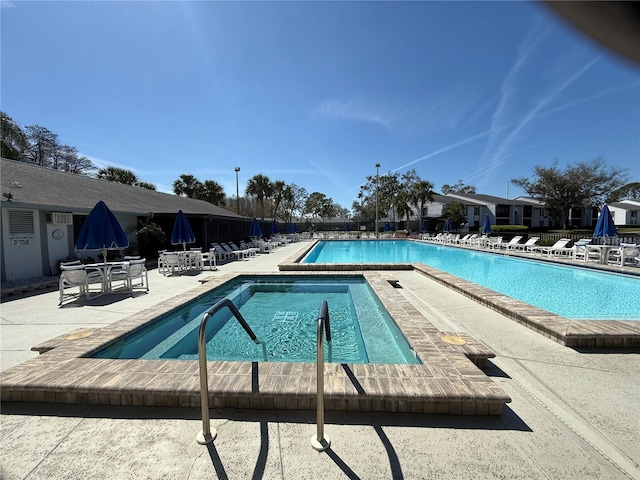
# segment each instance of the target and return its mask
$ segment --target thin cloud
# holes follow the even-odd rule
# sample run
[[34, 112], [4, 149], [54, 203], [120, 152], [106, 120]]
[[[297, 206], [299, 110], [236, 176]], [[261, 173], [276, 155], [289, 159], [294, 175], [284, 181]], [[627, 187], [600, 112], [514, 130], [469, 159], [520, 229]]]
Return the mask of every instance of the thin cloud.
[[389, 119], [387, 114], [381, 112], [379, 108], [372, 106], [370, 102], [356, 98], [348, 99], [329, 99], [324, 101], [313, 111], [312, 116], [323, 116], [337, 119], [358, 121], [378, 125], [388, 130], [393, 129], [393, 124]]

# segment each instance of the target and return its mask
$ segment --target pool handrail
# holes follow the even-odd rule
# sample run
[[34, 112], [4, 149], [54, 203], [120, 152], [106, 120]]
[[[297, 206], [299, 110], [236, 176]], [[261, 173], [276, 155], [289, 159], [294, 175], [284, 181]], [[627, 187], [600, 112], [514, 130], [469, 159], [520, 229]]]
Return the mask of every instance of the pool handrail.
[[331, 334], [329, 313], [327, 300], [322, 300], [320, 307], [317, 322], [317, 357], [316, 361], [317, 377], [317, 431], [311, 438], [311, 444], [314, 449], [318, 451], [323, 451], [330, 447], [331, 441], [324, 433], [324, 354], [323, 331], [324, 330], [328, 346], [329, 355], [331, 360]]
[[256, 345], [262, 345], [264, 359], [266, 360], [266, 348], [264, 344], [258, 340], [255, 334], [234, 304], [227, 298], [223, 298], [205, 312], [202, 319], [199, 329], [198, 338], [198, 354], [201, 392], [202, 432], [197, 433], [197, 442], [203, 445], [213, 442], [217, 434], [214, 428], [211, 432], [209, 411], [207, 361], [206, 350], [206, 326], [210, 318], [218, 311], [225, 307], [229, 309], [251, 339]]

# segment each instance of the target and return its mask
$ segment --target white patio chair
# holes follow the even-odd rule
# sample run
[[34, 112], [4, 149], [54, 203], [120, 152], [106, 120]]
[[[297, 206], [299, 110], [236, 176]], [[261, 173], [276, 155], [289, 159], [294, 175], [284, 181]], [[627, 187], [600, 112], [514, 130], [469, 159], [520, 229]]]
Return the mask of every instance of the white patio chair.
[[215, 251], [213, 248], [206, 252], [201, 254], [203, 269], [205, 264], [208, 264], [209, 268], [209, 270], [217, 270], [216, 257]]
[[494, 248], [507, 250], [511, 246], [517, 245], [523, 237], [524, 236], [515, 236], [508, 242], [502, 242], [494, 246]]
[[[79, 264], [71, 265], [60, 264], [61, 272], [59, 282], [59, 306], [61, 306], [65, 298], [73, 297], [78, 298], [84, 295], [87, 300], [94, 298], [103, 294], [103, 274], [99, 271], [94, 271], [88, 272], [84, 265]], [[76, 288], [80, 289], [78, 293], [65, 293], [65, 289]], [[91, 285], [99, 285], [99, 290], [92, 290]]]
[[621, 243], [619, 247], [609, 250], [607, 258], [607, 263], [610, 264], [622, 266], [628, 265], [635, 266], [639, 265], [637, 261], [640, 256], [640, 245]]
[[533, 248], [537, 248], [537, 245], [536, 245], [540, 238], [538, 237], [530, 237], [524, 244], [520, 244], [520, 243], [512, 245], [507, 246], [507, 250], [527, 252], [531, 252]]
[[165, 252], [163, 256], [163, 274], [169, 273], [172, 274], [176, 271], [181, 272], [183, 265], [183, 263], [180, 258], [177, 252]]
[[[144, 288], [148, 293], [148, 276], [145, 263], [146, 263], [146, 259], [135, 259], [130, 261], [122, 268], [116, 270], [112, 270], [109, 275], [109, 282], [110, 290], [112, 290], [114, 282], [122, 281], [125, 289], [131, 293], [133, 292], [134, 288]], [[139, 278], [139, 283], [134, 282]]]

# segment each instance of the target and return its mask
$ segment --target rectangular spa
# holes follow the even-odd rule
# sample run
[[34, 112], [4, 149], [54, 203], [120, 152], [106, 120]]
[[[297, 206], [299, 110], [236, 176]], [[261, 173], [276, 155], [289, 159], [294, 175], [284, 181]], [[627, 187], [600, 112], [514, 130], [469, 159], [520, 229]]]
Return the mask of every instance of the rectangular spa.
[[[280, 276], [238, 277], [162, 316], [148, 325], [95, 353], [92, 358], [133, 359], [160, 359], [195, 360], [198, 356], [197, 346], [198, 332], [204, 312], [221, 299], [227, 298], [233, 302], [258, 338], [266, 347], [266, 361], [291, 362], [314, 362], [316, 354], [316, 332], [319, 307], [323, 299], [328, 302], [331, 330], [333, 338], [331, 348], [325, 348], [325, 361], [337, 363], [386, 364], [415, 364], [421, 362], [398, 327], [362, 276]], [[265, 350], [253, 342], [226, 308], [217, 312], [209, 321], [207, 328], [207, 360], [265, 361]]]

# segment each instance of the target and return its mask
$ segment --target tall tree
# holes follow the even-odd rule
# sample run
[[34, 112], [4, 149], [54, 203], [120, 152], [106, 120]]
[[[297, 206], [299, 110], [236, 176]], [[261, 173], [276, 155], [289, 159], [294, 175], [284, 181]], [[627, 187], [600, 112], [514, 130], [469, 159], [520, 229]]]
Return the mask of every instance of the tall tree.
[[289, 221], [292, 221], [292, 217], [296, 216], [300, 217], [303, 213], [306, 200], [308, 196], [307, 190], [293, 183], [287, 186], [285, 192], [283, 200], [283, 207], [285, 211], [285, 214]]
[[640, 199], [640, 182], [633, 182], [625, 185], [613, 191], [606, 199], [606, 203], [613, 203], [618, 202], [625, 199]]
[[190, 198], [196, 198], [202, 188], [202, 184], [195, 176], [188, 174], [181, 174], [179, 178], [173, 182], [173, 191], [175, 195], [182, 196]]
[[285, 182], [281, 180], [277, 180], [272, 183], [272, 217], [277, 219], [279, 211], [281, 205], [283, 201], [287, 186]]
[[443, 195], [447, 195], [451, 193], [466, 194], [476, 194], [476, 186], [468, 186], [463, 183], [462, 180], [458, 180], [455, 184], [451, 185], [447, 184], [444, 184], [441, 189]]
[[556, 160], [551, 167], [534, 166], [534, 177], [530, 179], [525, 177], [512, 180], [512, 183], [521, 187], [532, 197], [543, 202], [547, 211], [554, 217], [560, 219], [564, 229], [568, 226], [570, 211], [572, 207], [594, 206], [602, 204], [611, 193], [623, 185], [626, 180], [625, 169], [607, 168], [603, 159], [598, 158], [590, 162], [581, 162], [573, 165], [569, 165], [563, 170], [559, 169]]
[[219, 206], [226, 206], [225, 200], [226, 196], [225, 195], [223, 186], [217, 182], [213, 180], [205, 180], [198, 194], [197, 198]]
[[27, 157], [32, 162], [37, 165], [51, 167], [51, 159], [54, 151], [58, 143], [58, 135], [43, 127], [38, 125], [32, 125], [25, 128], [28, 141], [28, 145], [25, 153]]
[[132, 171], [116, 167], [110, 166], [109, 167], [103, 168], [98, 171], [96, 178], [109, 181], [114, 182], [120, 183], [128, 185], [136, 185], [139, 181], [138, 177]]
[[272, 183], [268, 177], [262, 174], [257, 174], [248, 180], [245, 194], [255, 196], [260, 208], [260, 216], [263, 221], [265, 217], [265, 199], [270, 198], [273, 192], [273, 187]]
[[3, 112], [0, 112], [1, 151], [1, 157], [15, 160], [19, 160], [22, 153], [26, 150], [28, 143], [26, 134], [10, 116]]
[[434, 184], [426, 180], [420, 180], [412, 185], [409, 196], [411, 203], [416, 206], [416, 208], [420, 221], [424, 215], [424, 207], [427, 202], [432, 202], [434, 198]]

